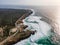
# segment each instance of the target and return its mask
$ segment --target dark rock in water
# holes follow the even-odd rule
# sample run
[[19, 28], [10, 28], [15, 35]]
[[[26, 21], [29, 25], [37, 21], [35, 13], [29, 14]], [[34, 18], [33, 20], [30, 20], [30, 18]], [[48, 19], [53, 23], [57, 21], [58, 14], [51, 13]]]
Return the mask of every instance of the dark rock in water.
[[35, 31], [31, 31], [31, 34], [34, 35], [35, 33], [36, 31], [37, 33], [36, 29]]

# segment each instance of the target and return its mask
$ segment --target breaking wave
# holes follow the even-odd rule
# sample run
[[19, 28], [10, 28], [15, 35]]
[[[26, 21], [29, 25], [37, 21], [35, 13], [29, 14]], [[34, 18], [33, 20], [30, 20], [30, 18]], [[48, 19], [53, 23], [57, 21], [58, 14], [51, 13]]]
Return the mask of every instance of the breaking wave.
[[27, 39], [21, 41], [15, 44], [16, 45], [53, 45], [51, 42], [50, 38], [51, 34], [51, 27], [47, 22], [40, 20], [42, 17], [34, 16], [35, 15], [31, 15], [22, 21], [25, 23], [23, 24], [28, 25], [28, 28], [25, 28], [31, 30], [36, 30], [37, 32], [33, 35], [32, 35]]

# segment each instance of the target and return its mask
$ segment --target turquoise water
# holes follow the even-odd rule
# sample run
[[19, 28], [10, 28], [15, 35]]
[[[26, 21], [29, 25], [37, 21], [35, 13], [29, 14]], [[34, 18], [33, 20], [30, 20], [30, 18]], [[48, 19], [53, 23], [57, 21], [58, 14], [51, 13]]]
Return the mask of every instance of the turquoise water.
[[43, 17], [34, 16], [30, 16], [25, 19], [23, 21], [25, 25], [28, 25], [28, 28], [25, 28], [31, 30], [36, 30], [37, 32], [33, 35], [32, 35], [27, 39], [21, 41], [14, 45], [56, 45], [52, 43], [51, 38], [52, 33], [51, 30], [51, 26], [47, 23], [45, 21], [39, 20]]

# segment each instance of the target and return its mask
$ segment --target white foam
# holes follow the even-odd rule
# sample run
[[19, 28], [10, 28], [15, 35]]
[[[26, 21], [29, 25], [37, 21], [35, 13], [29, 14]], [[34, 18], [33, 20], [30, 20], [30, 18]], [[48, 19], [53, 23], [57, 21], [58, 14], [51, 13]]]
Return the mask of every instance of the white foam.
[[23, 21], [25, 25], [28, 25], [28, 28], [26, 29], [34, 30], [38, 31], [33, 35], [32, 34], [29, 38], [17, 43], [16, 45], [24, 45], [28, 42], [32, 43], [29, 45], [37, 45], [35, 42], [35, 41], [44, 37], [49, 36], [49, 33], [51, 29], [51, 26], [47, 23], [43, 21], [39, 20], [41, 19], [41, 17], [35, 16], [30, 16], [25, 19]]

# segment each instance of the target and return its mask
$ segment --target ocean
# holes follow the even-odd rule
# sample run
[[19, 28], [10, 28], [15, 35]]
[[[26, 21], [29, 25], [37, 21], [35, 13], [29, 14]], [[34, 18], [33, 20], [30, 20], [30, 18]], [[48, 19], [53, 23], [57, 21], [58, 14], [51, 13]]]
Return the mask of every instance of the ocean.
[[[46, 17], [43, 16], [48, 15], [43, 12], [44, 6], [22, 6], [16, 5], [18, 6], [14, 5], [15, 6], [11, 5], [0, 5], [0, 8], [6, 8], [10, 9], [8, 8], [13, 9], [11, 8], [16, 9], [32, 9], [34, 14], [31, 15], [25, 19], [24, 20], [24, 24], [29, 26], [28, 27], [27, 29], [34, 30], [36, 30], [38, 32], [36, 33], [33, 35], [32, 35], [28, 38], [19, 42], [13, 45], [56, 45], [54, 44], [53, 44], [50, 38], [51, 38], [51, 33], [52, 35], [51, 30], [51, 25], [47, 22], [49, 22]], [[41, 20], [42, 19], [44, 20]]]

